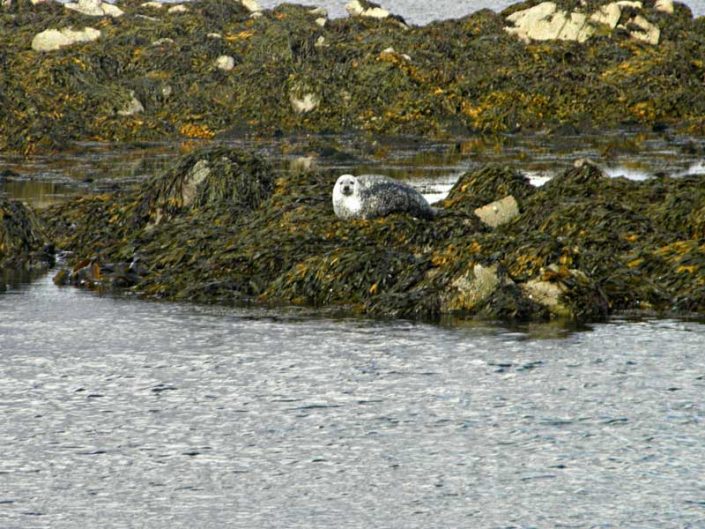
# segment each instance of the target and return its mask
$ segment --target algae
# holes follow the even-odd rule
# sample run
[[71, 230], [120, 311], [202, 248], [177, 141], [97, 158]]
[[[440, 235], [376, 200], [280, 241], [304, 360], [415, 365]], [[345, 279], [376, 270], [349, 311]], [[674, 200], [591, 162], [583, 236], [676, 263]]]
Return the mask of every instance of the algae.
[[[626, 124], [649, 128], [680, 127], [694, 134], [704, 134], [705, 99], [701, 97], [705, 63], [705, 24], [677, 2], [674, 14], [661, 13], [647, 0], [639, 13], [661, 28], [660, 43], [654, 46], [635, 40], [618, 28], [598, 34], [584, 43], [557, 41], [525, 43], [504, 31], [507, 15], [537, 2], [520, 3], [499, 14], [484, 10], [465, 17], [406, 29], [393, 16], [383, 20], [355, 17], [324, 21], [310, 8], [288, 4], [253, 15], [237, 1], [199, 0], [181, 14], [131, 1], [120, 3], [124, 16], [89, 18], [56, 2], [32, 3], [28, 0], [18, 0], [0, 7], [0, 149], [26, 153], [64, 147], [72, 141], [143, 141], [180, 138], [206, 138], [249, 131], [261, 135], [293, 131], [332, 132], [355, 130], [373, 133], [437, 136], [461, 133], [601, 128], [614, 128]], [[101, 32], [98, 40], [43, 53], [30, 49], [33, 36], [49, 28], [85, 28], [89, 22]], [[225, 71], [217, 65], [225, 55], [233, 68]], [[563, 0], [558, 7], [572, 10], [578, 3]]]
[[[342, 221], [332, 213], [331, 190], [338, 175], [328, 171], [303, 171], [275, 175], [269, 163], [250, 153], [219, 147], [196, 151], [177, 160], [172, 167], [139, 186], [117, 194], [78, 199], [41, 211], [52, 239], [59, 247], [72, 253], [67, 268], [56, 281], [98, 288], [121, 288], [149, 298], [235, 303], [294, 304], [318, 307], [339, 306], [351, 311], [379, 316], [436, 320], [449, 315], [464, 318], [541, 321], [555, 317], [594, 322], [620, 311], [640, 310], [701, 313], [705, 308], [705, 241], [701, 230], [705, 195], [700, 177], [661, 177], [641, 182], [607, 177], [596, 164], [581, 160], [541, 188], [532, 188], [522, 174], [512, 167], [490, 165], [463, 175], [442, 204], [445, 213], [432, 220], [417, 219], [402, 213], [377, 219]], [[516, 198], [520, 215], [510, 222], [491, 229], [473, 213], [477, 206], [509, 195]], [[201, 198], [184, 201], [184, 181], [193, 183], [189, 196]], [[194, 182], [192, 176], [207, 165], [210, 173]], [[154, 212], [161, 208], [165, 211], [156, 223]]]

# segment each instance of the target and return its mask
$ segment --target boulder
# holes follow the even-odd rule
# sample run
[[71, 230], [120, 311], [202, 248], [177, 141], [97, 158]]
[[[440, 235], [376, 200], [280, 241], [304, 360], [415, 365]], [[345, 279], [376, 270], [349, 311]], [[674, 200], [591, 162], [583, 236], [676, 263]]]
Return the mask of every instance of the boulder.
[[42, 52], [59, 50], [58, 49], [78, 43], [83, 43], [97, 40], [101, 34], [100, 30], [88, 27], [81, 30], [74, 30], [70, 28], [56, 29], [48, 29], [38, 34], [33, 38], [31, 46], [33, 50]]
[[500, 200], [496, 201], [474, 210], [474, 213], [487, 225], [494, 228], [507, 223], [520, 215], [518, 203], [513, 196], [510, 195]]
[[[526, 9], [511, 13], [505, 18], [511, 24], [504, 28], [508, 33], [516, 35], [526, 42], [536, 41], [559, 40], [574, 41], [583, 43], [596, 34], [602, 24], [612, 30], [618, 27], [629, 32], [632, 37], [654, 45], [658, 44], [660, 37], [660, 29], [641, 15], [633, 15], [624, 25], [619, 25], [623, 10], [628, 8], [642, 10], [644, 5], [639, 1], [618, 1], [607, 4], [592, 12], [578, 10], [570, 12], [559, 8], [555, 2], [546, 1]], [[669, 13], [673, 12], [673, 3], [664, 2], [657, 9]]]
[[68, 9], [73, 10], [85, 15], [92, 16], [106, 16], [118, 17], [123, 15], [125, 13], [119, 8], [112, 4], [104, 2], [101, 0], [80, 0], [76, 2], [65, 3], [65, 7]]

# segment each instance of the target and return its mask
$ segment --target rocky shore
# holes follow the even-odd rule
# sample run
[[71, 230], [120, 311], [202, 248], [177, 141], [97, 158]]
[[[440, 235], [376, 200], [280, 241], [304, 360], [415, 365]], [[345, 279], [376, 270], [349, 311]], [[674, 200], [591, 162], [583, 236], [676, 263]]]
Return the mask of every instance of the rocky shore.
[[275, 179], [267, 162], [249, 153], [217, 147], [186, 155], [171, 168], [130, 192], [77, 199], [41, 212], [53, 242], [72, 253], [67, 267], [56, 275], [55, 282], [99, 289], [125, 289], [148, 298], [229, 303], [260, 303], [274, 305], [338, 306], [353, 312], [379, 316], [437, 320], [446, 315], [507, 320], [540, 321], [555, 318], [589, 321], [601, 320], [618, 311], [640, 311], [685, 314], [705, 312], [705, 189], [701, 177], [657, 178], [642, 182], [607, 177], [594, 163], [583, 159], [540, 188], [533, 187], [516, 168], [492, 165], [464, 174], [440, 204], [445, 213], [429, 221], [398, 213], [374, 220], [341, 220], [332, 212], [331, 191], [338, 174], [304, 171]]
[[75, 141], [133, 141], [217, 137], [246, 132], [261, 135], [299, 131], [318, 132], [354, 131], [442, 137], [455, 134], [530, 131], [598, 130], [628, 125], [659, 129], [674, 127], [696, 136], [705, 133], [705, 98], [701, 97], [705, 80], [705, 19], [694, 19], [688, 7], [667, 0], [577, 2], [570, 0], [519, 3], [498, 14], [486, 9], [462, 18], [415, 27], [381, 7], [359, 0], [348, 3], [349, 18], [329, 19], [324, 9], [287, 4], [265, 11], [252, 0], [204, 0], [174, 5], [130, 0], [114, 5], [95, 0], [64, 4], [38, 0], [2, 0], [0, 12], [0, 150], [26, 153], [61, 148]]

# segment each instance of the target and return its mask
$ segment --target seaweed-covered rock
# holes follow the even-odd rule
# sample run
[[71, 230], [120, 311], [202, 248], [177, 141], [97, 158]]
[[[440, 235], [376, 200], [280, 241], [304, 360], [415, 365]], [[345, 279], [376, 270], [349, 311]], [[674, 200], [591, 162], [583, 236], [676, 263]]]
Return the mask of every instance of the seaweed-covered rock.
[[[460, 317], [527, 320], [561, 318], [593, 322], [621, 310], [705, 312], [705, 241], [702, 233], [705, 192], [701, 177], [656, 178], [643, 182], [607, 177], [596, 164], [582, 160], [539, 189], [528, 187], [525, 178], [515, 169], [493, 165], [465, 174], [448, 195], [446, 213], [427, 222], [399, 213], [372, 220], [344, 220], [336, 218], [329, 197], [338, 175], [328, 172], [302, 171], [275, 178], [266, 162], [254, 155], [221, 147], [191, 153], [176, 161], [174, 166], [135, 189], [122, 194], [81, 198], [41, 212], [57, 245], [74, 253], [67, 270], [57, 281], [95, 288], [129, 288], [143, 296], [183, 300], [323, 306], [340, 305], [352, 311], [384, 316], [436, 319], [448, 314]], [[520, 216], [496, 227], [487, 226], [475, 213], [476, 205], [503, 196], [516, 197]]]
[[[693, 134], [704, 134], [705, 98], [701, 97], [705, 49], [705, 23], [681, 4], [646, 2], [591, 2], [589, 9], [572, 0], [555, 0], [556, 12], [593, 14], [618, 8], [584, 43], [561, 40], [532, 40], [528, 43], [505, 31], [509, 17], [542, 4], [534, 0], [513, 6], [499, 14], [486, 9], [457, 20], [446, 20], [408, 29], [392, 16], [380, 20], [362, 16], [328, 20], [312, 8], [283, 3], [271, 11], [240, 1], [202, 0], [188, 3], [188, 12], [170, 13], [156, 4], [129, 0], [121, 3], [122, 17], [100, 17], [99, 39], [59, 48], [55, 39], [47, 52], [32, 51], [33, 38], [48, 31], [66, 45], [64, 30], [78, 32], [92, 19], [55, 1], [33, 5], [29, 0], [17, 0], [0, 8], [0, 149], [24, 152], [65, 147], [72, 141], [138, 141], [171, 138], [207, 138], [251, 130], [261, 135], [295, 131], [334, 132], [355, 130], [370, 133], [444, 136], [461, 133], [522, 131], [620, 127], [626, 124], [648, 128], [679, 127]], [[637, 39], [642, 19], [660, 30], [657, 46]], [[143, 106], [140, 112], [128, 111], [135, 98]], [[378, 9], [363, 1], [363, 10]]]
[[260, 158], [238, 150], [218, 147], [210, 149], [201, 150], [184, 157], [172, 168], [145, 183], [141, 191], [142, 200], [137, 209], [137, 214], [140, 220], [146, 218], [153, 224], [159, 224], [166, 217], [170, 217], [188, 210], [216, 210], [225, 208], [231, 212], [245, 212], [253, 210], [272, 193], [274, 182], [272, 167]]
[[54, 261], [54, 252], [45, 235], [42, 225], [34, 213], [20, 202], [0, 198], [0, 270], [10, 269], [15, 270], [38, 271], [48, 268]]

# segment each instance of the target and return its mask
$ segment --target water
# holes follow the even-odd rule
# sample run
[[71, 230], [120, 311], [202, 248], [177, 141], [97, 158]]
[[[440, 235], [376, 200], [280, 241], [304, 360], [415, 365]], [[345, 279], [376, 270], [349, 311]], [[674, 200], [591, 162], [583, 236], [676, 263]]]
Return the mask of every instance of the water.
[[[463, 17], [478, 10], [486, 8], [498, 11], [518, 2], [510, 0], [497, 0], [493, 1], [487, 0], [435, 0], [431, 3], [427, 0], [380, 0], [376, 2], [394, 13], [403, 16], [410, 24], [424, 24], [437, 20]], [[349, 2], [343, 0], [311, 0], [293, 3], [307, 4], [325, 7], [329, 12], [329, 16], [334, 17], [348, 16], [344, 6]], [[682, 2], [690, 7], [695, 16], [701, 16], [705, 14], [705, 0], [687, 0]], [[272, 8], [281, 3], [279, 0], [258, 0], [261, 6], [265, 8]]]
[[549, 326], [513, 329], [479, 324], [453, 327], [334, 318], [300, 312], [277, 312], [143, 302], [99, 296], [74, 289], [59, 289], [47, 278], [0, 295], [0, 445], [0, 525], [3, 529], [103, 527], [198, 528], [447, 528], [452, 527], [705, 528], [705, 324], [670, 320], [618, 321], [578, 331]]

